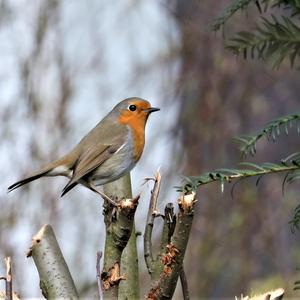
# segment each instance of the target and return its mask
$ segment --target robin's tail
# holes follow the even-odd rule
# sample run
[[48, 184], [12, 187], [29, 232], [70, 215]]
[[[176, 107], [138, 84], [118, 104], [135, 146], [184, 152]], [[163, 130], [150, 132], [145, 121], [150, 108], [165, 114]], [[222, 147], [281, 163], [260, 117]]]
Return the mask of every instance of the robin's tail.
[[8, 192], [10, 192], [22, 186], [23, 185], [35, 180], [43, 176], [56, 176], [60, 175], [69, 177], [70, 170], [69, 168], [69, 164], [66, 162], [69, 157], [70, 156], [66, 156], [62, 158], [50, 163], [42, 168], [41, 170], [35, 173], [30, 176], [20, 180], [8, 187]]
[[8, 192], [14, 191], [13, 190], [18, 188], [25, 184], [26, 184], [39, 178], [46, 175], [49, 171], [50, 170], [44, 171], [44, 170], [31, 176], [18, 181], [10, 186], [8, 188]]

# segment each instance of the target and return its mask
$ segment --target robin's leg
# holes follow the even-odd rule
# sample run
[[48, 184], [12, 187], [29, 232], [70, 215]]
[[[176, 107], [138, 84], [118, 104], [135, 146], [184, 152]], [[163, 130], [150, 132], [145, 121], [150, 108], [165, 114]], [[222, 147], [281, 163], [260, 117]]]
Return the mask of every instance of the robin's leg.
[[102, 192], [98, 190], [97, 189], [93, 184], [89, 183], [86, 181], [81, 179], [81, 180], [78, 182], [94, 192], [101, 196], [104, 200], [106, 200], [114, 206], [117, 207], [118, 205], [118, 203]]

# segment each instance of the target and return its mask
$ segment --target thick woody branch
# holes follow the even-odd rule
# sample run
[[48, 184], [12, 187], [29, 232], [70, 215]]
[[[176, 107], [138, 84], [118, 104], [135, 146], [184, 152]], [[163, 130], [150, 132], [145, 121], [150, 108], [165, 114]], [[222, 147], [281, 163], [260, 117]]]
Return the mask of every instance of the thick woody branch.
[[190, 231], [192, 224], [194, 212], [195, 197], [195, 193], [190, 193], [192, 194], [182, 196], [178, 202], [179, 208], [179, 212], [176, 225], [175, 230], [170, 242], [167, 246], [166, 254], [162, 257], [164, 268], [163, 266], [163, 271], [158, 281], [155, 286], [151, 289], [146, 299], [171, 299], [174, 293], [179, 276], [182, 270], [183, 261], [189, 237]]
[[[165, 208], [164, 220], [164, 224], [161, 242], [160, 253], [159, 258], [163, 257], [163, 255], [167, 246], [171, 241], [171, 238], [174, 232], [176, 224], [176, 216], [174, 213], [174, 208], [173, 203], [168, 203]], [[183, 299], [186, 300], [190, 300], [188, 288], [188, 284], [183, 265], [182, 268], [180, 272], [180, 280], [182, 288], [183, 295]]]
[[164, 222], [163, 227], [160, 244], [160, 248], [158, 254], [151, 262], [151, 273], [149, 272], [151, 276], [152, 281], [157, 280], [158, 280], [163, 270], [163, 267], [162, 258], [166, 251], [166, 248], [169, 243], [174, 232], [175, 227], [176, 223], [176, 216], [174, 213], [174, 207], [173, 203], [169, 203], [165, 206], [164, 217], [163, 215]]
[[136, 242], [137, 237], [134, 225], [133, 226], [130, 238], [122, 254], [121, 261], [121, 273], [126, 275], [126, 280], [121, 281], [119, 287], [118, 300], [136, 299], [140, 299], [139, 277], [138, 264], [138, 254]]
[[66, 298], [71, 299], [78, 299], [78, 295], [72, 278], [59, 246], [52, 228], [50, 225], [44, 225], [40, 230], [33, 238], [31, 247], [26, 257], [32, 256], [38, 271], [40, 279], [40, 287], [45, 298], [50, 299]]
[[151, 191], [151, 195], [148, 212], [147, 219], [144, 236], [144, 255], [145, 261], [149, 274], [152, 276], [155, 271], [156, 267], [156, 262], [153, 255], [152, 248], [152, 233], [154, 224], [154, 220], [157, 214], [157, 201], [160, 189], [161, 181], [161, 176], [159, 171], [157, 171], [154, 178], [154, 186], [152, 190]]
[[116, 198], [117, 206], [113, 205], [105, 200], [104, 205], [104, 219], [106, 227], [106, 237], [104, 257], [104, 263], [103, 270], [101, 275], [102, 285], [104, 289], [104, 298], [115, 299], [123, 299], [127, 296], [128, 298], [139, 299], [138, 269], [136, 243], [136, 239], [134, 225], [134, 216], [138, 204], [139, 196], [132, 199], [130, 176], [129, 174], [116, 181], [108, 184], [104, 186], [104, 193], [110, 197]]

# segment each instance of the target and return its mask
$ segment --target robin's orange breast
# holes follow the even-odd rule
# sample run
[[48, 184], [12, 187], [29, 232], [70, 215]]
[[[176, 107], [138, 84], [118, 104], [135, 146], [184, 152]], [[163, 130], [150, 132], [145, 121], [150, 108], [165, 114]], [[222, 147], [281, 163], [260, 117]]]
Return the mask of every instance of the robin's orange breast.
[[133, 149], [133, 157], [137, 162], [140, 158], [142, 154], [144, 148], [145, 140], [145, 129], [146, 119], [140, 117], [133, 118], [129, 118], [128, 119], [126, 115], [122, 115], [119, 117], [119, 121], [121, 124], [128, 125], [131, 130], [132, 135]]

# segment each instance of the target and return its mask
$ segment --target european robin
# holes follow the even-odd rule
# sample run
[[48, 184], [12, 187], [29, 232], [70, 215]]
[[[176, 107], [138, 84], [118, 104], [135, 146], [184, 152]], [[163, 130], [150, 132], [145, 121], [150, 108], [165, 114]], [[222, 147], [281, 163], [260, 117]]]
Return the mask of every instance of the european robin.
[[67, 176], [70, 180], [63, 190], [61, 196], [65, 194], [79, 183], [96, 192], [103, 196], [103, 194], [95, 189], [95, 186], [99, 186], [113, 181], [121, 177], [131, 170], [139, 160], [143, 151], [145, 140], [145, 126], [148, 118], [151, 113], [160, 109], [152, 107], [148, 101], [135, 97], [125, 99], [119, 103], [85, 136], [82, 139], [68, 154], [44, 166], [40, 170], [28, 177], [18, 181], [8, 188], [9, 192], [25, 184], [44, 176]]

